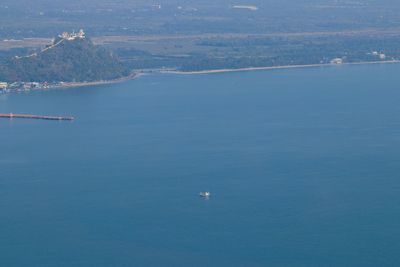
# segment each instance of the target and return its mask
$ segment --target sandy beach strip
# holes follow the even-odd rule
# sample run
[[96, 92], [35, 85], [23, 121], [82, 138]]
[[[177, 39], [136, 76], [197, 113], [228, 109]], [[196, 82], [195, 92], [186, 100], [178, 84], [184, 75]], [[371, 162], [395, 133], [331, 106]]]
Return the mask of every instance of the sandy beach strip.
[[66, 82], [60, 85], [55, 86], [51, 86], [51, 87], [47, 89], [57, 89], [74, 88], [91, 86], [95, 86], [120, 83], [127, 81], [136, 79], [145, 74], [143, 73], [134, 73], [128, 76], [112, 80], [97, 81], [89, 82]]
[[203, 70], [199, 71], [184, 71], [170, 70], [160, 71], [160, 73], [171, 74], [188, 75], [211, 74], [219, 73], [240, 72], [258, 71], [267, 70], [292, 69], [299, 68], [304, 68], [327, 67], [332, 66], [353, 65], [357, 65], [380, 64], [391, 64], [400, 63], [400, 60], [390, 60], [386, 61], [379, 61], [361, 62], [357, 62], [337, 64], [328, 63], [322, 64], [317, 64], [295, 65], [274, 66], [266, 67], [250, 67], [246, 68], [228, 69]]

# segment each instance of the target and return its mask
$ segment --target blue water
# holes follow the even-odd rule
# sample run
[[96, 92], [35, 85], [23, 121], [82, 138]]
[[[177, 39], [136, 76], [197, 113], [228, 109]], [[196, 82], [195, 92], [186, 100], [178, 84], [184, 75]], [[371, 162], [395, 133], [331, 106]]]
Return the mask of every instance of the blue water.
[[[190, 76], [161, 75], [147, 76], [127, 83], [85, 88], [0, 96], [0, 112], [28, 113], [50, 115], [74, 115], [77, 121], [65, 122], [0, 119], [0, 267], [114, 267], [149, 266], [161, 267], [200, 266], [215, 267], [292, 266], [400, 266], [400, 82], [400, 65], [370, 65]], [[198, 191], [212, 191], [212, 198], [206, 201], [198, 197]]]

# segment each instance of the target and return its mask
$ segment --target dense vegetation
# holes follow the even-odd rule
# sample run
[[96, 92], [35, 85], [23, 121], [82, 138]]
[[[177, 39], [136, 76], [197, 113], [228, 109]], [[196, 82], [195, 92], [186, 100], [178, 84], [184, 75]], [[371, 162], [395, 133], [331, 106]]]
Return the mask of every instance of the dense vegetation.
[[[371, 0], [365, 1], [343, 0], [263, 0], [242, 1], [222, 0], [134, 0], [109, 1], [105, 0], [37, 0], [33, 6], [29, 0], [2, 0], [0, 6], [0, 65], [15, 55], [29, 54], [29, 50], [37, 49], [37, 44], [20, 45], [29, 37], [48, 37], [63, 31], [83, 28], [93, 36], [94, 43], [111, 50], [131, 69], [146, 69], [171, 68], [185, 71], [211, 69], [274, 66], [283, 65], [328, 63], [334, 58], [342, 58], [344, 62], [378, 61], [383, 59], [373, 54], [374, 52], [386, 54], [385, 60], [400, 59], [400, 6], [396, 0]], [[101, 48], [87, 49], [92, 52], [79, 55], [63, 53], [64, 66], [48, 66], [49, 59], [15, 61], [9, 61], [5, 64], [12, 67], [0, 72], [0, 81], [6, 78], [35, 80], [39, 79], [92, 80], [102, 77], [113, 77], [119, 75], [126, 70]], [[256, 5], [258, 10], [235, 9], [234, 5]], [[93, 68], [89, 67], [84, 62], [93, 62]], [[73, 63], [77, 56], [83, 61]], [[105, 63], [109, 68], [102, 68], [101, 63]], [[13, 45], [12, 39], [18, 39]], [[28, 66], [34, 69], [29, 71]]]
[[[342, 58], [344, 63], [396, 60], [400, 60], [400, 37], [389, 32], [385, 33], [380, 31], [373, 33], [369, 32], [365, 33], [337, 34], [328, 35], [324, 34], [315, 34], [308, 36], [289, 35], [285, 36], [273, 36], [247, 35], [233, 36], [225, 35], [209, 37], [191, 37], [177, 39], [169, 38], [154, 40], [148, 40], [108, 44], [127, 65], [134, 69], [161, 68], [171, 68], [186, 71], [232, 68], [261, 67], [308, 64], [323, 64], [328, 63], [335, 58]], [[386, 54], [383, 59], [377, 54]]]
[[95, 46], [90, 39], [78, 39], [69, 41], [56, 38], [53, 44], [60, 42], [58, 45], [47, 50], [37, 52], [35, 56], [18, 58], [16, 57], [9, 59], [0, 67], [0, 80], [10, 82], [20, 81], [27, 82], [80, 82], [89, 81], [108, 80], [118, 78], [129, 74], [128, 70], [113, 53], [102, 47]]

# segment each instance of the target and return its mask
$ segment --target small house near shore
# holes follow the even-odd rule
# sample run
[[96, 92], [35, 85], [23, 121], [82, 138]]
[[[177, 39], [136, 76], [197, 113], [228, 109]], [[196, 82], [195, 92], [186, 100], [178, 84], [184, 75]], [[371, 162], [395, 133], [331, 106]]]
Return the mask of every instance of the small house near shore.
[[6, 82], [0, 82], [0, 90], [6, 89], [8, 87], [8, 83]]
[[337, 64], [338, 65], [343, 64], [343, 59], [341, 58], [335, 58], [330, 61], [331, 64]]

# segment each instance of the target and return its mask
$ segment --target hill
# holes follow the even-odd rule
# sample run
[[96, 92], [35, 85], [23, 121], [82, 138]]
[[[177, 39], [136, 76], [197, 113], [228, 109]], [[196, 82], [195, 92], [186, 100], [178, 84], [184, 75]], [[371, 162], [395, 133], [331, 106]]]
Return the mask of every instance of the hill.
[[27, 56], [19, 57], [17, 56], [8, 60], [0, 68], [0, 80], [8, 82], [87, 82], [103, 80], [110, 80], [119, 78], [129, 75], [129, 71], [112, 52], [102, 47], [94, 45], [92, 41], [84, 35], [83, 30], [77, 34], [65, 33], [54, 39], [53, 43], [40, 51]]

